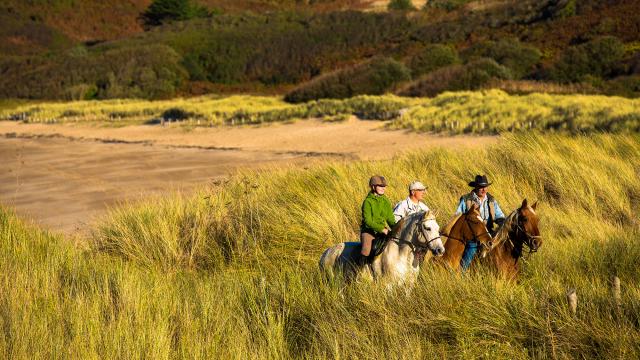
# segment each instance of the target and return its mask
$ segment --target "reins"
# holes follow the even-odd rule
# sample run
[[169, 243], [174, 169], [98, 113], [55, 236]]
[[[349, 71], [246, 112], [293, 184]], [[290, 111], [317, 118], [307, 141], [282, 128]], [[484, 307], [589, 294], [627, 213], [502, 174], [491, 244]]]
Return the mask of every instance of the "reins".
[[[479, 237], [483, 235], [489, 235], [490, 238], [492, 238], [491, 234], [487, 231], [480, 234], [478, 234], [474, 233], [473, 229], [469, 223], [469, 221], [465, 214], [464, 219], [464, 220], [467, 226], [473, 235], [473, 238], [471, 239], [470, 240], [476, 241], [482, 244], [483, 246], [487, 246], [488, 247], [489, 246], [485, 244], [481, 242], [480, 242]], [[453, 237], [449, 235], [441, 233], [441, 235], [444, 235], [449, 239], [457, 240], [466, 245], [466, 244], [469, 240], [465, 239], [464, 238], [460, 239], [460, 238]]]
[[[422, 219], [419, 224], [414, 226], [414, 232], [411, 239], [417, 236], [421, 236], [425, 240], [424, 244], [418, 243], [414, 243], [414, 240], [410, 241], [402, 239], [398, 237], [391, 236], [387, 238], [387, 241], [391, 241], [399, 245], [404, 244], [408, 244], [411, 248], [414, 253], [421, 252], [425, 252], [429, 250], [429, 244], [436, 240], [441, 239], [441, 236], [438, 236], [431, 239], [427, 240], [427, 236], [422, 231], [418, 229], [421, 228], [421, 224], [426, 220]], [[420, 251], [415, 251], [417, 247]]]
[[[521, 225], [519, 219], [519, 214], [516, 214], [516, 218], [514, 219], [515, 225], [515, 230], [513, 224], [508, 234], [507, 235], [507, 239], [513, 248], [512, 255], [516, 264], [521, 257], [526, 260], [522, 253], [522, 248], [526, 246], [528, 250], [527, 256], [538, 251], [534, 244], [535, 241], [543, 237], [529, 234]], [[514, 242], [514, 240], [520, 240], [517, 246]], [[519, 236], [519, 234], [523, 234], [524, 236]], [[511, 235], [513, 232], [513, 240]]]
[[515, 233], [517, 234], [518, 231], [523, 234], [524, 234], [526, 240], [523, 240], [521, 244], [526, 245], [529, 251], [529, 254], [534, 253], [538, 251], [534, 246], [534, 241], [543, 237], [529, 234], [520, 224], [518, 221], [516, 224], [516, 229]]

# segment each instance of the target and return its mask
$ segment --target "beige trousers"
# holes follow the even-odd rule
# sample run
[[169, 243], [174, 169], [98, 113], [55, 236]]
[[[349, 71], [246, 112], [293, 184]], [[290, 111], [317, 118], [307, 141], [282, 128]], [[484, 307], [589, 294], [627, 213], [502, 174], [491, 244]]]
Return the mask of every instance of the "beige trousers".
[[370, 234], [371, 233], [362, 232], [360, 235], [361, 242], [362, 246], [361, 253], [364, 256], [369, 256], [372, 247], [372, 243], [375, 238], [374, 235]]

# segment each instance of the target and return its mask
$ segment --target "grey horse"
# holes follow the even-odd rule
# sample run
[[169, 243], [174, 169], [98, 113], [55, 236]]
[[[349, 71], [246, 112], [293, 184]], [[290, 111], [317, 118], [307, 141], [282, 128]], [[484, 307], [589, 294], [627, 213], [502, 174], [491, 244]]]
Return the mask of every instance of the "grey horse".
[[381, 278], [389, 281], [388, 285], [405, 285], [412, 288], [418, 274], [422, 256], [427, 260], [432, 256], [442, 256], [444, 252], [444, 247], [439, 234], [439, 228], [434, 215], [431, 211], [412, 214], [404, 218], [397, 224], [389, 235], [387, 244], [382, 253], [375, 258], [371, 265], [362, 267], [356, 266], [355, 258], [359, 255], [361, 246], [359, 242], [346, 242], [335, 245], [325, 250], [319, 261], [320, 268], [331, 274], [336, 270], [342, 271], [346, 279], [350, 280], [360, 276], [377, 279]]

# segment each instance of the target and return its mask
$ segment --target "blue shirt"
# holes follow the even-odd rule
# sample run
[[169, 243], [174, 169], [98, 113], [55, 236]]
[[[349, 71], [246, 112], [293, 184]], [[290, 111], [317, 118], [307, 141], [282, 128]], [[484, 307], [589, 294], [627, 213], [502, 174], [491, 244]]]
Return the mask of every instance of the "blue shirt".
[[[482, 219], [486, 222], [489, 218], [490, 213], [489, 212], [488, 200], [488, 196], [485, 196], [482, 202], [477, 195], [472, 191], [472, 200], [479, 206]], [[505, 218], [505, 216], [503, 212], [499, 206], [497, 201], [494, 198], [495, 217], [496, 219]], [[463, 197], [461, 199], [456, 211], [456, 215], [464, 213], [468, 210]]]

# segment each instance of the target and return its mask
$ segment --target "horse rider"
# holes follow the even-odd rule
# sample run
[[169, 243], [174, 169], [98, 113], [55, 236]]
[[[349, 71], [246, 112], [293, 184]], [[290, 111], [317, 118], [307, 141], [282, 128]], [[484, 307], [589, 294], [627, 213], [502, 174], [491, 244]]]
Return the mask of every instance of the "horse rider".
[[424, 196], [426, 188], [420, 181], [414, 181], [409, 184], [409, 196], [405, 199], [401, 201], [396, 204], [393, 211], [395, 218], [396, 222], [405, 217], [414, 213], [421, 212], [425, 212], [430, 211], [428, 207], [422, 200]]
[[384, 194], [387, 182], [383, 176], [375, 175], [370, 178], [369, 182], [370, 190], [362, 205], [362, 218], [360, 239], [362, 244], [361, 251], [361, 255], [358, 260], [358, 265], [366, 265], [373, 244], [373, 239], [387, 235], [396, 222], [390, 200]]
[[[486, 175], [476, 175], [474, 180], [468, 183], [473, 189], [471, 192], [462, 196], [456, 211], [456, 215], [463, 214], [471, 207], [472, 203], [476, 203], [479, 207], [480, 214], [488, 229], [492, 236], [495, 235], [494, 226], [499, 226], [504, 222], [505, 216], [498, 203], [492, 195], [488, 191], [488, 186], [492, 184], [487, 179]], [[480, 245], [477, 240], [467, 241], [461, 260], [461, 266], [463, 270], [468, 269]]]

